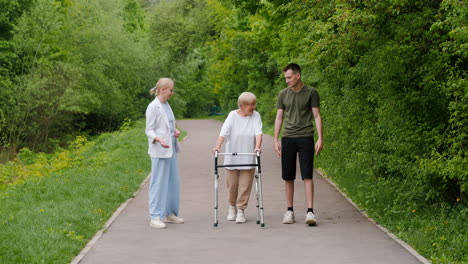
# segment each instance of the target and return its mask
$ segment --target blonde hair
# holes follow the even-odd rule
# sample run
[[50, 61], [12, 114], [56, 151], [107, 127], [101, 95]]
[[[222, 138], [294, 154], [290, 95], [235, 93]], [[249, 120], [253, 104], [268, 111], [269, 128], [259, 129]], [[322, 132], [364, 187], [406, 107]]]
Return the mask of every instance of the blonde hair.
[[169, 78], [160, 78], [157, 82], [155, 86], [151, 89], [150, 90], [150, 94], [156, 96], [158, 95], [161, 89], [165, 89], [174, 86], [174, 81]]
[[256, 97], [253, 93], [249, 92], [242, 92], [238, 99], [238, 105], [240, 109], [241, 105], [248, 104], [250, 104], [256, 101]]

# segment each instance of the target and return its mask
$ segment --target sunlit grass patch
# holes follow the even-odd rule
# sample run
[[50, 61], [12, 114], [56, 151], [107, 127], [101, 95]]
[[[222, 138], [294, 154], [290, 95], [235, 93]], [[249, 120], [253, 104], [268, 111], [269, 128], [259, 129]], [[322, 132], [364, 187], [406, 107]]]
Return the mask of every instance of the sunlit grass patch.
[[0, 193], [0, 263], [68, 263], [73, 259], [120, 205], [133, 195], [149, 172], [150, 164], [147, 152], [147, 141], [144, 131], [144, 121], [139, 121], [133, 126], [128, 126], [119, 132], [103, 134], [91, 142], [79, 137], [69, 148], [50, 155], [25, 152], [23, 162], [28, 155], [28, 161], [13, 167], [25, 175], [12, 180]]

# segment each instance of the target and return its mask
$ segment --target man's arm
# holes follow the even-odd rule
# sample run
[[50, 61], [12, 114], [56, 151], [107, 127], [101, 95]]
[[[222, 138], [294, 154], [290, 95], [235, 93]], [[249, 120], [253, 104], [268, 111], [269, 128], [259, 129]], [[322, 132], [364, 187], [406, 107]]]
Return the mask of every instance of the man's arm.
[[317, 154], [318, 155], [321, 151], [323, 147], [323, 129], [322, 120], [319, 107], [313, 107], [312, 110], [314, 116], [316, 129], [318, 134], [318, 139], [315, 145], [315, 154]]
[[281, 157], [281, 147], [279, 141], [279, 137], [280, 131], [282, 126], [283, 116], [284, 109], [277, 109], [277, 113], [275, 121], [274, 136], [274, 149], [277, 154], [278, 157]]

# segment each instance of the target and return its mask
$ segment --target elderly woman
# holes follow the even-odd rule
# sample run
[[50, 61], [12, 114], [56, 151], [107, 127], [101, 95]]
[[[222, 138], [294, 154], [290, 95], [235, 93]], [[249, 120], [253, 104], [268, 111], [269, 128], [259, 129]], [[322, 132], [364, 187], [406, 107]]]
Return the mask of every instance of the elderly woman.
[[[254, 94], [250, 92], [244, 92], [239, 96], [238, 101], [239, 109], [230, 112], [223, 125], [213, 152], [220, 150], [222, 144], [226, 139], [226, 152], [230, 153], [234, 152], [243, 153], [261, 152], [262, 136], [262, 121], [259, 113], [255, 111], [256, 105], [256, 98]], [[227, 183], [229, 208], [228, 211], [227, 220], [242, 223], [246, 222], [244, 211], [247, 207], [251, 191], [255, 168], [253, 167], [227, 167]], [[251, 164], [255, 163], [255, 156], [225, 156], [224, 164]]]
[[166, 223], [174, 223], [179, 224], [184, 223], [184, 220], [178, 216], [179, 206], [179, 176], [177, 156], [179, 149], [179, 145], [177, 139], [180, 133], [175, 127], [175, 118], [168, 101], [174, 93], [174, 83], [171, 79], [165, 78], [161, 78], [149, 92], [156, 97], [148, 106], [146, 112], [146, 128], [145, 132], [148, 138], [148, 154], [150, 155], [152, 164], [150, 185], [149, 188], [149, 211], [151, 219], [150, 226], [156, 228], [166, 228]]

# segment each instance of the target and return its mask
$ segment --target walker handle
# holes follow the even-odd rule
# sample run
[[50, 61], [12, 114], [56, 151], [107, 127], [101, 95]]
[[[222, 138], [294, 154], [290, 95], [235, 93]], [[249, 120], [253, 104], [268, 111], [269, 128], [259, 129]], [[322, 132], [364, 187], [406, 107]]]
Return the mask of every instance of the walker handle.
[[228, 156], [258, 156], [261, 154], [257, 151], [258, 152], [246, 153], [240, 153], [236, 152], [228, 153], [221, 153], [216, 151], [215, 153], [215, 157], [216, 155], [221, 156], [219, 155]]

